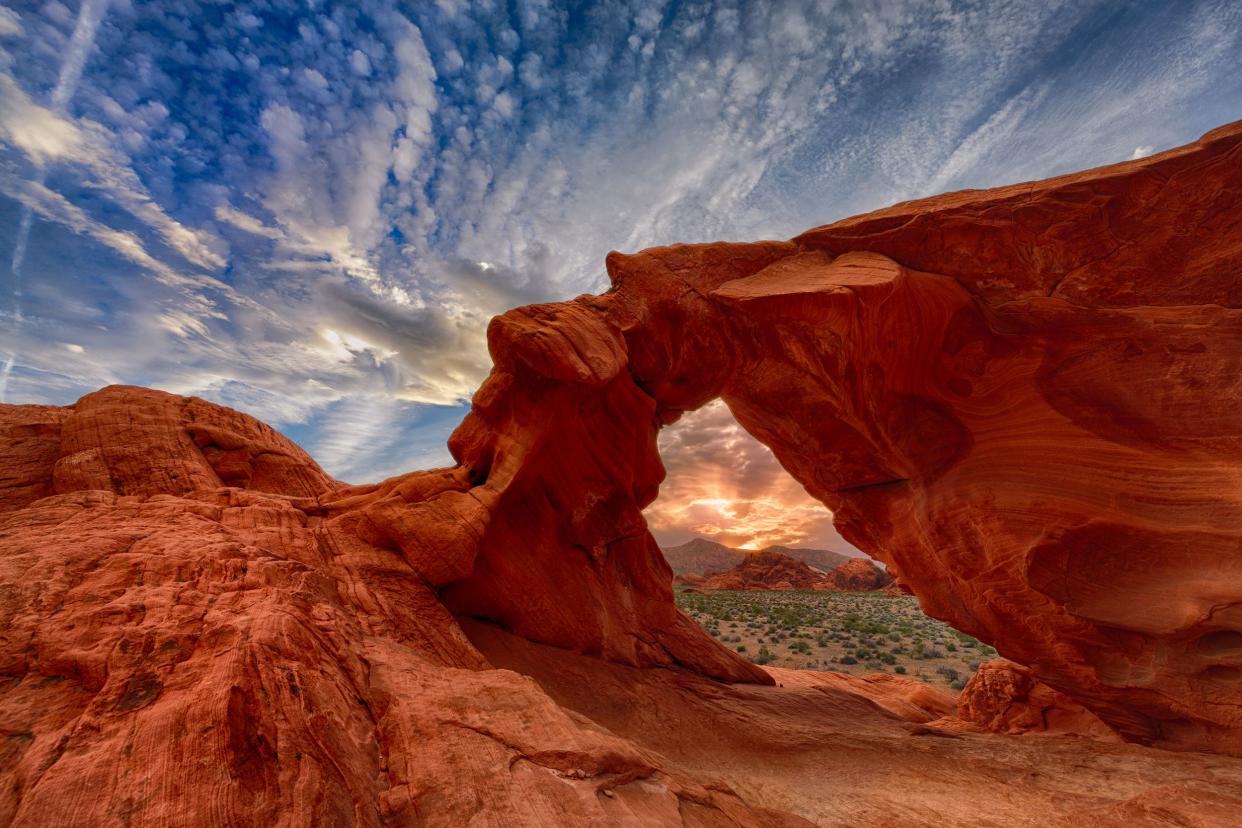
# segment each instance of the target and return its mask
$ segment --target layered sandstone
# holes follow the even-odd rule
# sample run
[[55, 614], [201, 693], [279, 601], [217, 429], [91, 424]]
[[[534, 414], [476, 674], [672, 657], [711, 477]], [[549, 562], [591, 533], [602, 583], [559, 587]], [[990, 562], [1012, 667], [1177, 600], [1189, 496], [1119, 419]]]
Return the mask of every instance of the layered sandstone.
[[876, 591], [883, 590], [894, 583], [895, 579], [868, 559], [855, 558], [828, 573], [825, 578], [826, 588], [841, 591]]
[[991, 644], [1100, 716], [1127, 738], [1173, 746], [1235, 750], [1242, 741], [1242, 499], [1237, 469], [1242, 465], [1242, 293], [1241, 126], [1218, 129], [1192, 145], [1145, 159], [1037, 183], [936, 197], [816, 229], [788, 242], [677, 246], [607, 259], [614, 289], [604, 296], [515, 310], [493, 321], [488, 334], [497, 365], [450, 446], [470, 475], [502, 486], [515, 505], [492, 515], [534, 515], [503, 529], [504, 543], [483, 543], [473, 572], [443, 592], [453, 611], [499, 620], [526, 637], [583, 649], [583, 630], [626, 626], [605, 601], [602, 613], [570, 594], [573, 612], [553, 611], [524, 597], [596, 580], [619, 559], [632, 566], [646, 540], [639, 513], [659, 484], [656, 428], [717, 396], [808, 490], [835, 512], [838, 530], [918, 595], [925, 611]]
[[[469, 571], [470, 544], [486, 524], [459, 471], [418, 472], [379, 486], [349, 488], [334, 482], [296, 446], [254, 419], [205, 402], [142, 389], [111, 386], [66, 409], [0, 405], [6, 471], [0, 486], [0, 825], [463, 825], [681, 824], [683, 811], [731, 824], [806, 825], [661, 764], [655, 754], [559, 706], [529, 678], [492, 668], [440, 601], [434, 588]], [[689, 622], [704, 666], [742, 664], [737, 673], [770, 678], [721, 649]]]
[[707, 577], [701, 584], [703, 588], [721, 590], [815, 590], [828, 588], [825, 573], [818, 571], [803, 563], [778, 552], [766, 551], [748, 554], [741, 563], [726, 572]]
[[961, 722], [992, 732], [1013, 734], [1028, 733], [1046, 733], [1078, 735], [1107, 740], [1118, 740], [1117, 734], [1090, 711], [1063, 694], [1039, 682], [1029, 669], [1003, 659], [994, 659], [981, 665], [957, 699], [955, 715]]
[[[985, 641], [1132, 742], [1235, 753], [1242, 742], [1242, 370], [1242, 125], [1231, 125], [1171, 153], [1040, 183], [938, 197], [816, 229], [792, 241], [682, 246], [608, 257], [611, 293], [509, 311], [488, 327], [495, 367], [449, 446], [458, 465], [353, 488], [336, 483], [290, 442], [253, 419], [206, 403], [133, 388], [107, 388], [67, 408], [0, 406], [0, 724], [0, 824], [457, 824], [935, 825], [987, 811], [1005, 824], [1135, 824], [1160, 818], [1216, 826], [1241, 806], [1239, 760], [1052, 736], [1036, 740], [952, 731], [912, 719], [904, 685], [847, 692], [830, 679], [793, 687], [717, 644], [673, 606], [670, 570], [641, 518], [664, 476], [655, 443], [659, 428], [717, 396], [835, 516], [842, 535], [886, 564], [928, 612]], [[854, 801], [840, 797], [829, 767], [853, 783]]]

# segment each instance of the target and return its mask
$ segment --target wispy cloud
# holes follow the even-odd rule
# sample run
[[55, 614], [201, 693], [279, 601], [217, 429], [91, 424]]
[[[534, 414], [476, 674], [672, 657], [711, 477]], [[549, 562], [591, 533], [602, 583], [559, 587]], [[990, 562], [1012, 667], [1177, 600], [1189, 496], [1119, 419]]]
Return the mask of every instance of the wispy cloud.
[[[76, 144], [76, 130], [58, 116], [74, 95], [85, 64], [94, 44], [96, 30], [107, 8], [108, 0], [83, 0], [50, 101], [51, 113], [38, 111], [11, 78], [0, 79], [0, 100], [8, 100], [9, 104], [0, 104], [0, 129], [5, 137], [22, 148], [39, 163], [45, 160], [45, 151], [50, 145], [53, 155]], [[22, 301], [22, 269], [33, 219], [31, 206], [26, 203], [20, 218], [10, 266], [15, 325], [20, 326], [23, 320]], [[0, 403], [5, 402], [9, 380], [17, 355], [16, 351], [10, 351], [0, 368]], [[13, 35], [23, 32], [16, 16], [6, 9], [0, 20], [0, 34]], [[38, 184], [42, 186], [45, 174], [41, 169]]]

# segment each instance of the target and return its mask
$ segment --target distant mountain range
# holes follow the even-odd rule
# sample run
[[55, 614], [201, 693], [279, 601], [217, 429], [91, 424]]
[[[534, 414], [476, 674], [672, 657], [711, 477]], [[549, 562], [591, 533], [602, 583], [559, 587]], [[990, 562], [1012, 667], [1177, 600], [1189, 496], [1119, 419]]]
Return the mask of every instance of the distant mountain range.
[[[693, 574], [702, 575], [710, 571], [719, 573], [730, 570], [755, 553], [749, 550], [741, 550], [729, 547], [704, 538], [696, 538], [688, 542], [662, 550], [675, 575]], [[792, 548], [781, 546], [772, 546], [760, 551], [779, 553], [803, 562], [826, 573], [850, 560], [852, 556], [828, 550]]]

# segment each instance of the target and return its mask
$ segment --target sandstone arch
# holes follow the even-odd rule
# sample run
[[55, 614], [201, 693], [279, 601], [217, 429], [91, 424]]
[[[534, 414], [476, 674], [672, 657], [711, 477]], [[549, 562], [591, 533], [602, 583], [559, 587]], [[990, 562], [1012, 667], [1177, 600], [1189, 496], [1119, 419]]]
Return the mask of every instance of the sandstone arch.
[[1242, 717], [1242, 456], [1242, 130], [1236, 124], [1162, 156], [1033, 184], [938, 197], [810, 231], [790, 242], [677, 246], [607, 259], [613, 287], [606, 295], [514, 310], [494, 320], [488, 336], [496, 367], [451, 443], [455, 458], [496, 497], [472, 574], [445, 587], [444, 603], [457, 613], [496, 620], [525, 637], [640, 665], [674, 662], [729, 680], [769, 680], [736, 657], [707, 643], [670, 610], [662, 562], [639, 517], [663, 476], [654, 442], [658, 426], [718, 396], [804, 486], [835, 512], [841, 533], [897, 571], [930, 613], [984, 640], [1095, 711], [1131, 740], [1236, 750]]

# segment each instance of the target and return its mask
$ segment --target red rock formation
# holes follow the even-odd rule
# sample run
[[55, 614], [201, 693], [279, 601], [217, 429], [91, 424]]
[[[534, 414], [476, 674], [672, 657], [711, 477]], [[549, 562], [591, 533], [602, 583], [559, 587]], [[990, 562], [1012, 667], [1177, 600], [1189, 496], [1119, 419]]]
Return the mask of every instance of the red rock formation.
[[1242, 740], [1242, 558], [1237, 527], [1242, 524], [1240, 383], [1242, 228], [1242, 127], [1231, 124], [1178, 151], [1044, 182], [927, 199], [811, 231], [791, 242], [680, 246], [609, 257], [610, 294], [509, 312], [488, 329], [496, 366], [450, 446], [470, 476], [504, 488], [501, 528], [483, 543], [472, 575], [447, 587], [443, 596], [454, 611], [498, 620], [528, 637], [646, 663], [652, 655], [616, 652], [604, 631], [633, 627], [633, 619], [604, 600], [602, 614], [575, 591], [568, 612], [527, 598], [582, 583], [611, 596], [610, 566], [640, 567], [645, 541], [639, 514], [659, 480], [655, 427], [718, 396], [804, 486], [833, 510], [845, 538], [884, 561], [930, 613], [988, 642], [1091, 709], [1132, 740], [1235, 751]]
[[828, 573], [825, 579], [828, 588], [840, 591], [877, 591], [882, 590], [894, 583], [895, 579], [868, 559], [855, 558]]
[[[670, 571], [641, 519], [662, 478], [655, 434], [683, 412], [718, 396], [811, 493], [833, 509], [844, 537], [884, 561], [930, 613], [986, 641], [1134, 741], [1238, 753], [1242, 738], [1242, 407], [1236, 405], [1242, 380], [1242, 125], [1230, 125], [1179, 151], [1050, 181], [913, 202], [778, 242], [672, 247], [609, 257], [610, 294], [509, 311], [488, 327], [495, 368], [450, 444], [457, 467], [342, 488], [286, 439], [248, 417], [205, 403], [137, 389], [107, 388], [66, 409], [0, 406], [0, 715], [6, 747], [0, 771], [0, 824], [462, 824], [801, 824], [795, 812], [849, 824], [944, 821], [946, 798], [913, 799], [908, 788], [934, 777], [954, 792], [1049, 770], [1041, 756], [1069, 759], [1104, 747], [998, 747], [995, 735], [936, 739], [928, 763], [909, 756], [892, 717], [856, 696], [848, 704], [822, 689], [772, 687], [772, 675], [718, 645], [673, 606]], [[1052, 788], [1016, 783], [988, 804], [1008, 824], [1085, 813], [1128, 820], [1162, 796], [1185, 822], [1240, 805], [1222, 786], [1242, 779], [1236, 760], [1185, 755], [1175, 762], [1126, 746], [1121, 783], [1062, 771]], [[896, 800], [872, 791], [856, 812], [819, 804], [833, 744], [881, 779], [913, 767]], [[497, 669], [507, 656], [468, 639], [454, 615], [490, 620], [532, 653], [522, 675]], [[715, 779], [711, 743], [728, 750], [719, 767], [751, 770], [769, 786]], [[792, 750], [802, 793], [772, 778]]]
[[729, 571], [706, 578], [701, 585], [704, 589], [725, 590], [806, 590], [827, 589], [825, 574], [813, 569], [806, 564], [776, 552], [765, 551], [748, 554], [742, 562]]
[[1010, 734], [1033, 733], [1080, 735], [1100, 739], [1120, 741], [1116, 732], [1088, 710], [1063, 694], [1039, 682], [1029, 669], [1003, 659], [995, 659], [983, 664], [963, 689], [957, 701], [956, 718], [987, 731]]
[[[747, 804], [727, 789], [706, 787], [683, 771], [661, 769], [656, 756], [560, 707], [529, 679], [490, 667], [437, 598], [434, 587], [467, 573], [483, 507], [459, 471], [415, 473], [375, 487], [340, 487], [293, 444], [252, 418], [198, 400], [116, 386], [87, 396], [69, 409], [0, 405], [5, 472], [0, 484], [0, 762], [0, 826], [93, 825], [460, 824], [467, 816], [478, 825], [682, 824], [682, 808], [704, 819], [756, 825], [806, 825], [803, 820]], [[741, 675], [760, 671], [721, 649], [690, 623], [706, 664], [742, 662]]]
[[678, 576], [673, 582], [694, 583], [707, 589], [724, 590], [821, 590], [844, 591], [878, 591], [894, 583], [894, 579], [869, 560], [855, 557], [826, 573], [812, 568], [806, 564], [781, 553], [769, 549], [761, 552], [750, 553], [734, 568], [694, 582], [688, 580], [689, 576]]
[[[681, 545], [663, 548], [661, 550], [675, 575], [690, 574], [706, 575], [711, 571], [722, 572], [732, 568], [743, 561], [752, 551], [732, 548], [703, 538], [696, 538]], [[770, 551], [779, 553], [824, 571], [828, 571], [849, 560], [849, 556], [831, 550], [772, 546], [759, 551]]]

